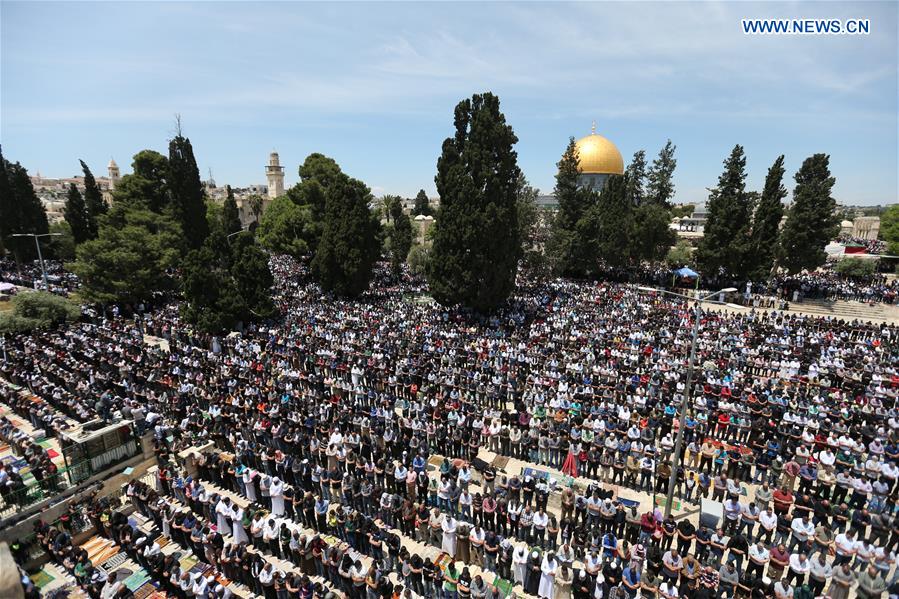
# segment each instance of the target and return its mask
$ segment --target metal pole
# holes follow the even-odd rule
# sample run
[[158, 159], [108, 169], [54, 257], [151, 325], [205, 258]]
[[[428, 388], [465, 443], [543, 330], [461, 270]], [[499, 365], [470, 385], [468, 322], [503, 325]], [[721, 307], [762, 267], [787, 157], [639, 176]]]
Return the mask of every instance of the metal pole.
[[665, 519], [669, 517], [672, 511], [674, 491], [677, 478], [677, 473], [680, 466], [687, 409], [692, 393], [692, 378], [695, 360], [696, 348], [698, 336], [701, 310], [701, 300], [697, 299], [691, 345], [687, 368], [686, 388], [679, 415], [679, 426], [674, 449], [673, 462], [669, 479], [665, 510]]
[[44, 262], [43, 260], [39, 242], [39, 235], [33, 235], [35, 242], [39, 259], [40, 264], [42, 271], [43, 280], [45, 285], [45, 291], [49, 291], [49, 284]]

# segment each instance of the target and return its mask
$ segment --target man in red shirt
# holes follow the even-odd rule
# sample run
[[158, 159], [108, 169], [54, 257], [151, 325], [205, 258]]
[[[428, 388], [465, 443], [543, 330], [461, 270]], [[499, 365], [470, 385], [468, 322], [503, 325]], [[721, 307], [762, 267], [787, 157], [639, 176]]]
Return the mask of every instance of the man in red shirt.
[[773, 493], [772, 498], [774, 505], [774, 510], [776, 514], [781, 515], [787, 513], [790, 509], [794, 501], [794, 497], [790, 490], [784, 487], [782, 487]]

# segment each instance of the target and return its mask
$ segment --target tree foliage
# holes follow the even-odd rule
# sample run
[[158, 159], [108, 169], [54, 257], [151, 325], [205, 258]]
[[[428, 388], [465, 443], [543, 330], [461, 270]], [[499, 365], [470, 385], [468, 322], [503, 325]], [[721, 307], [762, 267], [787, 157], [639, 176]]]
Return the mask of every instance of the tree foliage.
[[708, 217], [704, 229], [704, 233], [696, 252], [696, 260], [699, 266], [707, 276], [714, 276], [722, 271], [736, 277], [745, 277], [751, 220], [750, 200], [745, 188], [746, 173], [745, 168], [746, 160], [743, 147], [737, 144], [724, 162], [724, 170], [719, 178], [717, 187], [710, 192], [708, 204]]
[[780, 155], [769, 169], [766, 178], [763, 191], [756, 206], [753, 220], [751, 238], [751, 247], [748, 257], [750, 264], [749, 275], [756, 280], [765, 279], [771, 272], [776, 255], [780, 224], [782, 219], [784, 210], [782, 202], [788, 192], [783, 184], [784, 166], [784, 156]]
[[34, 240], [30, 238], [10, 238], [12, 234], [25, 233], [43, 234], [48, 232], [49, 226], [45, 209], [35, 192], [26, 169], [18, 163], [12, 163], [2, 157], [0, 152], [0, 215], [0, 237], [3, 247], [14, 252], [18, 260], [35, 259], [36, 255]]
[[181, 289], [185, 302], [182, 306], [182, 315], [185, 320], [205, 332], [217, 334], [233, 330], [242, 323], [270, 317], [274, 312], [270, 291], [273, 281], [266, 254], [255, 244], [251, 233], [241, 233], [228, 239], [222, 230], [214, 230], [208, 237], [201, 248], [189, 252], [184, 261], [182, 270]]
[[517, 138], [500, 110], [499, 98], [488, 92], [461, 101], [454, 110], [455, 134], [444, 141], [435, 179], [440, 202], [428, 279], [433, 298], [445, 305], [460, 304], [483, 311], [494, 309], [505, 301], [514, 288], [520, 248], [517, 208], [519, 172], [516, 153], [513, 148]]
[[133, 156], [132, 173], [124, 175], [117, 184], [113, 193], [113, 204], [142, 208], [161, 214], [169, 205], [168, 174], [168, 159], [158, 152], [151, 150], [142, 150]]
[[638, 206], [642, 205], [645, 193], [646, 169], [645, 150], [640, 150], [635, 153], [631, 162], [626, 169], [626, 173], [628, 176], [628, 181], [627, 198], [633, 205]]
[[873, 275], [876, 270], [875, 260], [871, 259], [853, 258], [844, 258], [835, 265], [834, 270], [842, 276], [856, 278], [864, 278]]
[[429, 198], [423, 189], [421, 189], [416, 196], [412, 212], [413, 216], [423, 215], [428, 216], [433, 214]]
[[76, 246], [71, 227], [65, 220], [61, 220], [50, 225], [49, 232], [54, 235], [47, 239], [46, 245], [45, 256], [55, 260], [66, 261], [72, 261], [75, 257], [75, 250]]
[[180, 224], [189, 247], [196, 248], [201, 246], [209, 232], [209, 228], [206, 218], [205, 195], [190, 140], [179, 133], [169, 144], [168, 182], [171, 199], [172, 211], [176, 219]]
[[574, 138], [570, 138], [569, 143], [557, 166], [554, 194], [559, 207], [552, 221], [551, 231], [547, 246], [547, 254], [556, 271], [567, 276], [581, 277], [587, 275], [588, 265], [595, 260], [589, 254], [590, 250], [578, 230], [578, 225], [590, 207], [597, 202], [597, 194], [591, 190], [582, 188], [577, 184], [580, 173], [576, 144]]
[[660, 150], [659, 154], [652, 164], [647, 174], [647, 181], [644, 201], [670, 208], [670, 202], [674, 195], [674, 189], [673, 175], [677, 162], [674, 156], [676, 147], [669, 138], [664, 147]]
[[64, 217], [66, 222], [70, 225], [73, 238], [77, 245], [85, 241], [96, 237], [95, 222], [88, 210], [83, 197], [77, 188], [74, 183], [70, 183], [64, 208]]
[[80, 306], [76, 303], [60, 296], [45, 291], [27, 291], [16, 295], [12, 298], [13, 310], [0, 313], [0, 334], [10, 334], [39, 329], [66, 322], [77, 320], [81, 314]]
[[835, 210], [836, 202], [831, 194], [835, 180], [829, 169], [829, 155], [819, 153], [807, 158], [795, 175], [796, 185], [793, 192], [793, 202], [787, 214], [787, 218], [781, 233], [778, 264], [784, 267], [792, 274], [805, 269], [813, 269], [823, 264], [827, 258], [823, 248], [839, 233], [839, 220]]
[[108, 211], [108, 207], [106, 203], [103, 199], [102, 193], [90, 169], [84, 161], [79, 161], [83, 171], [85, 191], [84, 196], [86, 205], [89, 213], [94, 222], [95, 236], [97, 227], [96, 220], [97, 218]]
[[69, 266], [78, 276], [82, 285], [81, 294], [86, 301], [104, 304], [134, 302], [149, 299], [155, 292], [169, 290], [173, 283], [166, 271], [178, 264], [182, 255], [184, 239], [178, 223], [169, 217], [152, 212], [148, 208], [131, 205], [114, 204], [107, 215], [101, 217], [98, 238], [79, 245], [76, 252], [76, 261]]
[[239, 211], [233, 191], [229, 184], [226, 187], [226, 198], [223, 203], [222, 220], [223, 229], [226, 235], [238, 232], [242, 230], [242, 225]]
[[387, 208], [389, 225], [386, 230], [385, 245], [390, 261], [392, 273], [396, 276], [400, 274], [402, 265], [406, 260], [412, 246], [413, 238], [412, 224], [408, 215], [403, 212], [402, 201], [398, 196], [385, 196], [384, 204]]
[[672, 268], [675, 269], [691, 265], [693, 261], [693, 248], [689, 242], [683, 239], [678, 241], [674, 247], [670, 248], [665, 258], [666, 263]]
[[593, 276], [602, 264], [616, 267], [626, 265], [631, 258], [634, 229], [633, 207], [627, 196], [628, 175], [611, 175], [607, 181], [596, 203], [591, 206], [577, 225], [577, 234], [582, 239], [587, 250], [584, 256], [584, 268], [588, 274]]
[[286, 254], [298, 259], [305, 257], [309, 254], [314, 243], [313, 227], [310, 214], [312, 209], [308, 206], [299, 206], [286, 195], [273, 200], [270, 206], [263, 214], [256, 233], [261, 244], [274, 254]]
[[632, 237], [631, 254], [634, 259], [650, 261], [659, 261], [665, 258], [671, 247], [675, 243], [677, 235], [670, 227], [671, 219], [671, 212], [661, 204], [651, 203], [637, 206], [634, 210], [634, 231]]
[[899, 255], [899, 204], [893, 204], [882, 213], [879, 234], [880, 239], [887, 243], [887, 254], [892, 255]]
[[[313, 275], [324, 290], [331, 291], [344, 296], [356, 296], [367, 289], [373, 274], [373, 266], [380, 254], [380, 224], [370, 210], [371, 195], [369, 189], [361, 182], [342, 173], [332, 159], [315, 161], [316, 172], [307, 174], [310, 182], [325, 191], [325, 206], [322, 232], [311, 265]], [[310, 209], [315, 213], [315, 209], [310, 203]], [[301, 167], [301, 177], [305, 168]]]

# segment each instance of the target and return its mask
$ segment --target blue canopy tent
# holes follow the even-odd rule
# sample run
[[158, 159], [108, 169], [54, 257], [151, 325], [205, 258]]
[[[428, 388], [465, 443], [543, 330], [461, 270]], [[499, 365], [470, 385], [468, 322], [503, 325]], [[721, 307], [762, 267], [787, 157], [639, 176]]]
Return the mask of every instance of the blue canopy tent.
[[678, 278], [691, 279], [695, 279], [695, 288], [698, 289], [699, 281], [700, 277], [698, 273], [687, 267], [684, 267], [677, 270], [673, 271], [672, 283], [672, 287], [676, 287], [676, 281]]

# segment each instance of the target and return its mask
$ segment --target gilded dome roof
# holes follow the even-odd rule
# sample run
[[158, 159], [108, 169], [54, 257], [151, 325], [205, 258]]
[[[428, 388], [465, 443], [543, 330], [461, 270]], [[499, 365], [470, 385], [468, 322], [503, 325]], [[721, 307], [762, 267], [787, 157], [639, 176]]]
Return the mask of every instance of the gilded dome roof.
[[624, 174], [624, 165], [622, 156], [615, 144], [606, 138], [594, 132], [576, 142], [579, 166], [582, 173], [589, 174]]

